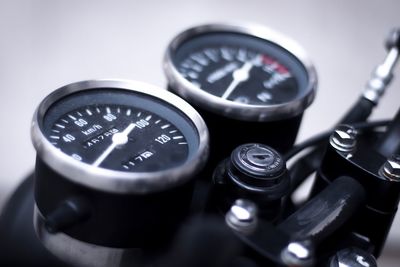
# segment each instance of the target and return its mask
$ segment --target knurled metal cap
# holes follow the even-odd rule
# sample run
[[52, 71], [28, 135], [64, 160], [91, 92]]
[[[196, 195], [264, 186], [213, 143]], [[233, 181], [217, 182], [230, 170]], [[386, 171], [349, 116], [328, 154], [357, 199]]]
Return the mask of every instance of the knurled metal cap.
[[285, 163], [283, 159], [279, 153], [270, 147], [262, 144], [252, 143], [242, 145], [236, 148], [231, 155], [231, 160], [237, 168], [240, 168], [244, 172], [253, 175], [263, 177], [275, 177], [283, 172], [285, 168]]

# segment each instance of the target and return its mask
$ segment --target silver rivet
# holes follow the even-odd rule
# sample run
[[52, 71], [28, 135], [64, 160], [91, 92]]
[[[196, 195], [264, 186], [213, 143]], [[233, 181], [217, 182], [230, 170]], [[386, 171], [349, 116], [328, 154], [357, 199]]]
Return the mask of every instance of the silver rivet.
[[351, 152], [355, 147], [357, 142], [356, 138], [357, 132], [354, 127], [347, 125], [339, 125], [334, 131], [330, 138], [330, 144], [336, 149], [342, 152]]
[[248, 200], [241, 199], [236, 200], [227, 213], [225, 217], [225, 220], [228, 226], [234, 230], [247, 234], [252, 232], [255, 228], [257, 223], [257, 209], [256, 205], [252, 202]]

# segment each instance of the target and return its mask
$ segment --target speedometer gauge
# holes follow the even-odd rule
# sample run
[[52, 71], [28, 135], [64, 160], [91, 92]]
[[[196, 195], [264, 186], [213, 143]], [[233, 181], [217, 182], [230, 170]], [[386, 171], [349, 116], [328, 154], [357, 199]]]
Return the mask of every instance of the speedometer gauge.
[[[168, 184], [168, 179], [160, 176], [169, 176], [171, 172], [182, 172], [184, 177], [202, 164], [207, 146], [207, 132], [201, 117], [187, 104], [180, 99], [165, 91], [146, 84], [117, 81], [89, 81], [73, 84], [59, 89], [45, 99], [40, 106], [35, 116], [32, 131], [33, 142], [40, 158], [57, 171], [76, 182], [107, 191], [155, 191]], [[110, 185], [112, 180], [119, 181], [124, 185]], [[135, 187], [134, 183], [142, 183], [140, 188]], [[109, 180], [106, 187], [102, 187], [106, 180]], [[85, 179], [77, 178], [85, 174]], [[178, 179], [174, 178], [176, 184]]]
[[155, 242], [164, 242], [173, 234], [188, 213], [195, 177], [202, 170], [208, 155], [208, 130], [202, 118], [188, 103], [166, 90], [140, 82], [113, 80], [95, 80], [75, 83], [59, 88], [44, 99], [39, 106], [33, 118], [31, 134], [33, 143], [37, 153], [35, 172], [35, 228], [44, 245], [56, 255], [73, 264], [82, 264], [75, 261], [74, 253], [81, 253], [91, 257], [101, 257], [116, 252], [105, 248], [127, 248], [148, 246]]
[[[212, 144], [218, 144], [220, 152], [226, 143], [226, 157], [238, 145], [249, 142], [267, 143], [281, 151], [285, 151], [293, 144], [303, 112], [311, 103], [315, 95], [317, 79], [315, 70], [303, 49], [290, 39], [276, 32], [264, 27], [252, 25], [209, 24], [191, 28], [177, 35], [170, 43], [164, 56], [164, 69], [168, 82], [168, 89], [189, 101], [198, 109], [209, 127]], [[235, 140], [232, 144], [228, 144], [230, 139]]]

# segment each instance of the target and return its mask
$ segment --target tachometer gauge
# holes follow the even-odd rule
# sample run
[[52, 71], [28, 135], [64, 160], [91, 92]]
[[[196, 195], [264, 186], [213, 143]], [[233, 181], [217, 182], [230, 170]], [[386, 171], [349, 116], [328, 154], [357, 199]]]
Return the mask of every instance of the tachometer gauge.
[[181, 96], [194, 105], [201, 113], [210, 129], [211, 142], [221, 151], [221, 146], [233, 140], [232, 144], [226, 145], [227, 149], [224, 153], [228, 156], [237, 145], [249, 142], [257, 142], [266, 143], [282, 151], [287, 150], [293, 144], [303, 112], [311, 103], [314, 98], [317, 81], [316, 71], [305, 53], [298, 45], [288, 38], [267, 28], [251, 25], [210, 24], [191, 28], [177, 35], [168, 46], [164, 59], [164, 69], [168, 82], [168, 89]]
[[[34, 115], [32, 127], [32, 141], [37, 152], [35, 197], [37, 217], [41, 223], [37, 223], [37, 231], [41, 234], [46, 233], [55, 239], [60, 236], [50, 234], [57, 231], [65, 233], [59, 255], [77, 246], [76, 241], [111, 247], [141, 246], [170, 234], [179, 224], [189, 207], [192, 189], [192, 181], [205, 163], [208, 153], [208, 131], [202, 118], [188, 103], [168, 91], [144, 83], [113, 80], [97, 80], [79, 82], [65, 86], [55, 91], [43, 100]], [[40, 230], [40, 225], [44, 226], [46, 231]], [[67, 249], [64, 240], [69, 240]], [[50, 240], [46, 235], [42, 240]]]

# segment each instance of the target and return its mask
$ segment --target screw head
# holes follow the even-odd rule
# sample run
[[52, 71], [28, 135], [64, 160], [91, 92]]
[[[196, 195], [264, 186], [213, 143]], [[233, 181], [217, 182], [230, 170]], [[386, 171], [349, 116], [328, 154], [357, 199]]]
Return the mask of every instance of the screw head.
[[313, 250], [311, 242], [308, 240], [305, 240], [301, 241], [293, 241], [289, 243], [285, 250], [282, 251], [281, 257], [283, 262], [289, 266], [311, 266], [313, 263], [314, 250]]
[[357, 132], [355, 128], [349, 125], [339, 125], [334, 131], [330, 138], [330, 144], [337, 150], [343, 152], [350, 152], [356, 147], [357, 139], [356, 141]]
[[395, 155], [387, 159], [387, 160], [382, 167], [382, 173], [385, 177], [389, 179], [389, 180], [396, 181], [400, 182], [400, 155]]
[[255, 204], [251, 201], [243, 199], [237, 199], [231, 207], [225, 216], [225, 220], [228, 226], [232, 229], [239, 232], [247, 234], [252, 232], [255, 228], [257, 223], [257, 208]]

